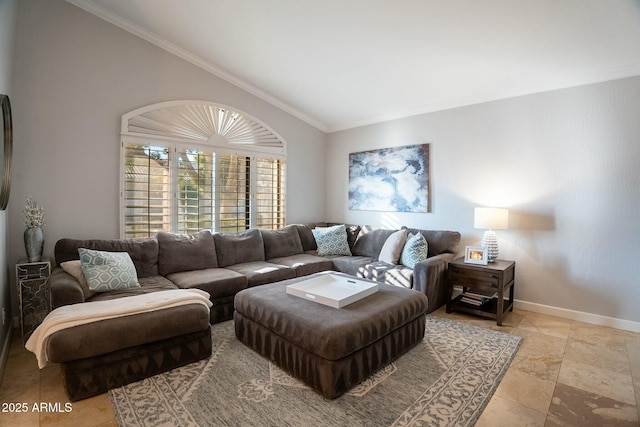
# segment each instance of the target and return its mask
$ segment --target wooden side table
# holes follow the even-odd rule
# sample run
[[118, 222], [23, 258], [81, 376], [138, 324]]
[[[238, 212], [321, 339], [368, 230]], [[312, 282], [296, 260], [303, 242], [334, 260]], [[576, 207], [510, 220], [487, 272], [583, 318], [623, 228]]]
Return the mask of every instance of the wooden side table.
[[40, 324], [46, 316], [51, 310], [51, 301], [48, 283], [48, 279], [51, 271], [51, 265], [50, 261], [46, 260], [39, 262], [29, 262], [25, 260], [20, 260], [16, 266], [16, 277], [18, 289], [18, 295], [20, 311], [20, 319], [23, 342], [27, 341], [29, 337]]
[[[500, 260], [484, 265], [468, 264], [464, 262], [464, 258], [459, 258], [449, 263], [448, 270], [449, 282], [447, 292], [447, 303], [446, 312], [459, 311], [496, 319], [497, 325], [501, 327], [504, 314], [508, 311], [513, 311], [515, 280], [515, 261]], [[463, 302], [462, 298], [465, 292], [474, 290], [480, 293], [495, 293], [495, 296], [483, 304], [478, 306]], [[455, 286], [463, 288], [463, 294], [453, 298], [453, 291]], [[505, 295], [508, 290], [508, 299], [505, 300]]]

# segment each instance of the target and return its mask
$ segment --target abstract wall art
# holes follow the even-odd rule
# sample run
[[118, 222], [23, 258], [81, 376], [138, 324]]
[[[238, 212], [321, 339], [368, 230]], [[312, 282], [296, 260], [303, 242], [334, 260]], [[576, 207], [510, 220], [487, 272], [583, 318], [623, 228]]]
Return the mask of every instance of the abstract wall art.
[[349, 182], [348, 193], [350, 210], [384, 211], [391, 212], [431, 212], [430, 199], [429, 144], [415, 145], [380, 149], [349, 154]]

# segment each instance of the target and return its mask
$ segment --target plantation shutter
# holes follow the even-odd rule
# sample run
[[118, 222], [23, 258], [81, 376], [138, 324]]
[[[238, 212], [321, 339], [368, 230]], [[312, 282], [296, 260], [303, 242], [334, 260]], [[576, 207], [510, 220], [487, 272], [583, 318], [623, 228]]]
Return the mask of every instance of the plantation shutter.
[[151, 237], [160, 231], [168, 231], [170, 227], [170, 204], [171, 200], [170, 183], [170, 161], [168, 148], [161, 146], [133, 144], [127, 144], [124, 148], [124, 170], [125, 168], [123, 201], [124, 209], [124, 238], [136, 238]]
[[251, 200], [250, 185], [251, 161], [250, 157], [236, 154], [220, 154], [218, 157], [218, 176], [219, 180], [218, 195], [219, 202], [218, 207], [219, 220], [215, 231], [230, 233], [242, 231], [250, 228], [251, 224]]
[[262, 158], [257, 160], [256, 175], [256, 201], [257, 227], [264, 229], [277, 229], [285, 226], [285, 210], [284, 187], [285, 183], [284, 170], [284, 161], [277, 159], [272, 159]]
[[186, 149], [179, 149], [178, 154], [177, 213], [177, 232], [184, 234], [192, 234], [205, 229], [214, 229], [215, 195], [215, 153]]

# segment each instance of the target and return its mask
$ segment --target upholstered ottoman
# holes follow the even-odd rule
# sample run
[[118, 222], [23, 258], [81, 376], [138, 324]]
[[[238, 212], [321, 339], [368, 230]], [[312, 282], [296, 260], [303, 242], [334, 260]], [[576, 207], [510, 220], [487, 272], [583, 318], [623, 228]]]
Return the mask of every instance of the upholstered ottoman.
[[425, 295], [416, 291], [380, 284], [378, 292], [342, 308], [334, 308], [286, 294], [286, 286], [324, 273], [262, 286], [241, 291], [236, 295], [234, 318], [236, 335], [239, 340], [292, 375], [300, 379], [329, 399], [338, 397], [409, 350], [424, 337], [428, 301]]

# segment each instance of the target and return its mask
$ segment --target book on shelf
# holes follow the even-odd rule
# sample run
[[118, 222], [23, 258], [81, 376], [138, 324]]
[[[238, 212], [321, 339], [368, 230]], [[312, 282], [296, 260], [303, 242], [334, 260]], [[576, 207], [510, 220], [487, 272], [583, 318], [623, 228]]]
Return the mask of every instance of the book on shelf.
[[486, 301], [480, 299], [470, 298], [463, 296], [464, 297], [460, 297], [460, 301], [466, 304], [474, 305], [479, 307], [480, 306], [486, 302]]
[[497, 292], [494, 290], [489, 290], [476, 289], [472, 290], [468, 290], [463, 292], [462, 295], [465, 296], [472, 298], [485, 299], [491, 299], [497, 297]]
[[461, 296], [460, 301], [464, 303], [476, 306], [481, 306], [483, 305], [497, 296], [497, 292], [491, 290], [487, 291], [483, 290], [476, 290], [470, 291], [470, 290], [462, 293]]
[[481, 306], [491, 299], [485, 298], [473, 298], [462, 296], [460, 299], [461, 302], [471, 305], [477, 306]]

